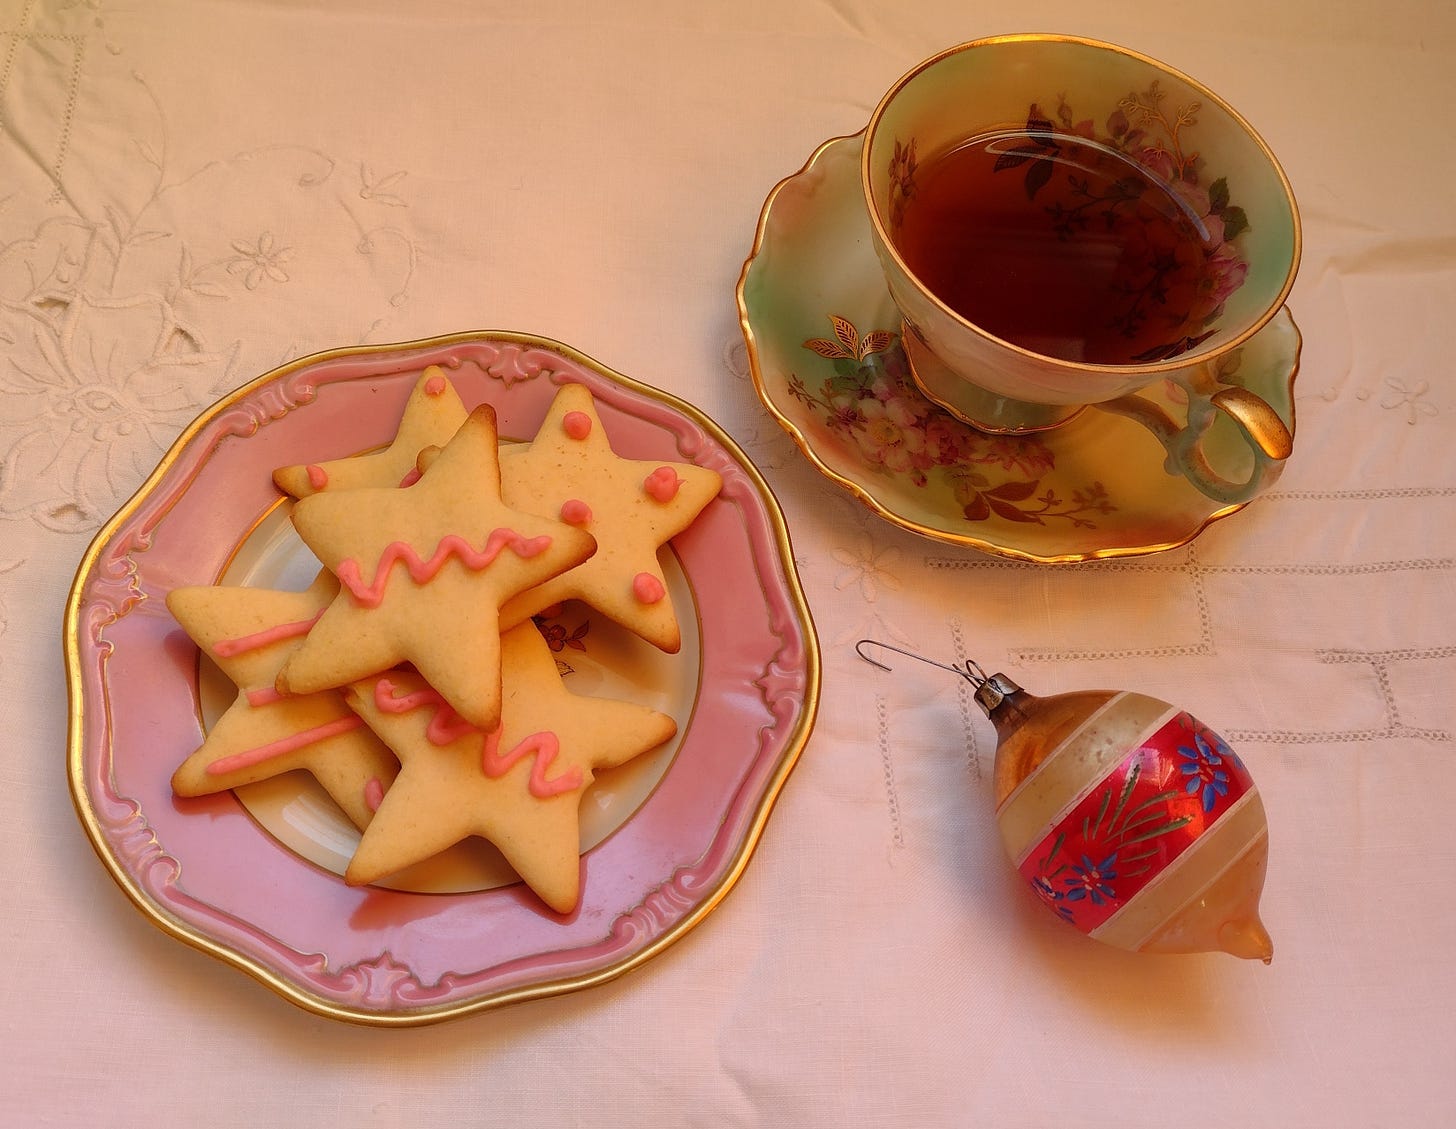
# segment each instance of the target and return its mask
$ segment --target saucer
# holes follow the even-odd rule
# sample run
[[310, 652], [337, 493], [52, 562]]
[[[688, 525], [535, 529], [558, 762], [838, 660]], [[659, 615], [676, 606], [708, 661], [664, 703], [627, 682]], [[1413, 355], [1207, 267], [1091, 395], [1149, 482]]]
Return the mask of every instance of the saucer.
[[[753, 379], [762, 402], [819, 470], [892, 523], [934, 539], [1019, 560], [1060, 563], [1152, 553], [1186, 544], [1212, 523], [1248, 505], [1217, 502], [1165, 467], [1166, 452], [1152, 434], [1130, 419], [1092, 407], [1061, 427], [1033, 434], [991, 435], [975, 430], [930, 400], [913, 379], [900, 336], [901, 317], [883, 280], [859, 186], [862, 133], [822, 143], [799, 172], [778, 183], [764, 203], [753, 248], [738, 282], [737, 301]], [[1300, 333], [1286, 309], [1226, 361], [1219, 379], [1259, 394], [1294, 432], [1293, 388], [1300, 352]], [[1182, 389], [1162, 381], [1141, 392], [1144, 400], [1180, 415]], [[1211, 432], [1210, 449], [1231, 450], [1237, 447]]]

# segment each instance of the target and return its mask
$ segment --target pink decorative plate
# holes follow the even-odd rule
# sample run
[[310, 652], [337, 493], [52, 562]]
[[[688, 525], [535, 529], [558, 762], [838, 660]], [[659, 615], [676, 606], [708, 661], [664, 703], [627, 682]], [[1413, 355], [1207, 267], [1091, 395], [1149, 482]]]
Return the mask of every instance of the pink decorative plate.
[[[259, 378], [221, 401], [190, 426], [134, 498], [101, 531], [82, 560], [66, 612], [66, 652], [71, 704], [68, 774], [78, 814], [102, 861], [139, 908], [166, 932], [235, 965], [303, 1008], [335, 1018], [381, 1025], [419, 1024], [601, 983], [642, 963], [702, 920], [736, 882], [811, 731], [819, 697], [819, 652], [781, 513], [759, 473], [730, 439], [701, 411], [613, 372], [555, 342], [513, 333], [473, 333], [400, 345], [338, 350], [301, 359]], [[582, 898], [566, 918], [548, 911], [522, 884], [505, 879], [415, 885], [407, 889], [348, 888], [316, 847], [332, 832], [310, 832], [308, 796], [175, 798], [170, 774], [202, 740], [210, 669], [165, 608], [164, 597], [175, 586], [224, 582], [286, 587], [312, 567], [292, 541], [270, 473], [274, 467], [348, 456], [389, 442], [415, 379], [432, 363], [446, 367], [467, 405], [492, 403], [504, 438], [529, 439], [561, 382], [588, 384], [616, 451], [628, 458], [692, 461], [722, 474], [723, 492], [665, 552], [684, 595], [685, 647], [668, 666], [663, 706], [679, 720], [681, 741], [640, 775], [586, 799], [607, 812], [584, 842]], [[649, 659], [623, 666], [625, 683], [659, 678], [663, 663]], [[576, 629], [557, 634], [566, 661], [588, 671], [590, 649], [567, 649]]]

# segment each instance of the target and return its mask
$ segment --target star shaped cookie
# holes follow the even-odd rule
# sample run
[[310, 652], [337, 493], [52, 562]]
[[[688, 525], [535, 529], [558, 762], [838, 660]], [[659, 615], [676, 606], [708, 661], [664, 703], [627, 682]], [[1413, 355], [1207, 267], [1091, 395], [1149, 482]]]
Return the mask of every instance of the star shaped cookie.
[[587, 386], [566, 383], [556, 395], [537, 434], [528, 446], [502, 451], [502, 494], [508, 504], [537, 515], [561, 518], [590, 532], [597, 540], [597, 552], [583, 564], [505, 603], [501, 610], [501, 625], [509, 627], [567, 599], [578, 599], [670, 654], [681, 647], [681, 632], [658, 558], [658, 548], [688, 527], [722, 487], [718, 472], [688, 463], [625, 459], [614, 454]]
[[535, 516], [508, 505], [501, 499], [497, 432], [493, 408], [485, 404], [471, 414], [415, 485], [405, 489], [364, 488], [316, 493], [296, 503], [292, 516], [298, 535], [341, 582], [340, 592], [280, 671], [276, 686], [283, 693], [301, 694], [338, 687], [409, 661], [469, 722], [487, 730], [498, 724], [501, 700], [499, 607], [504, 601], [582, 562], [595, 550], [591, 534], [558, 520]]
[[238, 696], [207, 734], [203, 743], [175, 772], [171, 785], [178, 796], [207, 795], [301, 769], [312, 774], [358, 828], [370, 821], [372, 806], [393, 780], [398, 768], [395, 758], [346, 704], [341, 692], [331, 691], [289, 698], [278, 695], [273, 688], [277, 673], [320, 612], [330, 603], [338, 585], [325, 572], [305, 593], [222, 586], [180, 588], [169, 593], [166, 604], [183, 628], [239, 688]]
[[353, 683], [345, 692], [352, 707], [397, 754], [403, 767], [365, 832], [344, 877], [353, 885], [376, 881], [473, 835], [495, 844], [519, 875], [554, 911], [567, 914], [578, 904], [580, 879], [579, 804], [597, 769], [621, 764], [669, 739], [677, 730], [672, 718], [639, 704], [576, 695], [563, 685], [550, 649], [534, 625], [527, 622], [502, 637], [504, 696], [500, 727], [487, 731], [465, 725], [417, 673], [397, 672]]
[[362, 455], [310, 464], [302, 464], [276, 469], [271, 477], [279, 489], [297, 499], [322, 491], [374, 487], [397, 486], [414, 477], [417, 456], [423, 448], [446, 444], [468, 416], [456, 389], [439, 366], [429, 366], [420, 376], [407, 402], [395, 437], [388, 447]]

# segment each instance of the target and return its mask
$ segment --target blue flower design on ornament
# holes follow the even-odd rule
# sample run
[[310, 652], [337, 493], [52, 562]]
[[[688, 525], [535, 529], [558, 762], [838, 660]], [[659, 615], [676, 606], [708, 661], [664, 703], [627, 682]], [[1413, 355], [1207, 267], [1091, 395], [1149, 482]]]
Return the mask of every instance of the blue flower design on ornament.
[[1225, 761], [1234, 759], [1231, 749], [1218, 735], [1208, 730], [1193, 733], [1193, 747], [1179, 746], [1177, 752], [1184, 762], [1178, 767], [1186, 779], [1185, 792], [1191, 796], [1199, 793], [1203, 812], [1212, 812], [1220, 797], [1228, 794], [1229, 773], [1220, 767]]
[[1074, 921], [1074, 914], [1072, 908], [1066, 904], [1063, 894], [1055, 888], [1047, 875], [1037, 875], [1030, 882], [1035, 891], [1049, 907], [1060, 917], [1069, 923]]
[[1117, 879], [1117, 874], [1114, 867], [1118, 853], [1114, 852], [1098, 863], [1093, 863], [1089, 856], [1083, 854], [1081, 864], [1073, 864], [1073, 874], [1066, 877], [1064, 881], [1068, 887], [1063, 896], [1070, 901], [1091, 900], [1093, 904], [1099, 906], [1115, 898], [1115, 893], [1109, 883]]

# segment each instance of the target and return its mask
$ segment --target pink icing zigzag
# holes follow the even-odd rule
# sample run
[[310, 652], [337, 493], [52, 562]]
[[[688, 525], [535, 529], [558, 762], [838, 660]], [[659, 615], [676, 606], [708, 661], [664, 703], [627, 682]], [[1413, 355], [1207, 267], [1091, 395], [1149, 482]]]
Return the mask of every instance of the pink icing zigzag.
[[529, 790], [533, 796], [544, 799], [576, 790], [582, 783], [582, 774], [579, 767], [574, 766], [556, 778], [547, 779], [546, 772], [560, 751], [559, 739], [554, 733], [547, 731], [538, 732], [525, 738], [504, 755], [499, 753], [501, 731], [499, 727], [486, 736], [482, 752], [482, 767], [490, 778], [497, 778], [505, 774], [520, 759], [534, 754], [535, 758], [529, 780]]
[[472, 733], [481, 732], [478, 728], [463, 719], [443, 698], [437, 691], [428, 688], [403, 695], [395, 695], [395, 685], [387, 678], [382, 678], [375, 684], [374, 697], [376, 707], [383, 712], [399, 715], [423, 707], [433, 707], [434, 711], [426, 731], [427, 739], [436, 746], [444, 746]]
[[528, 538], [510, 529], [496, 528], [489, 536], [483, 549], [477, 551], [463, 536], [448, 534], [441, 539], [429, 560], [422, 559], [411, 545], [397, 541], [386, 546], [375, 569], [373, 582], [366, 584], [362, 579], [358, 562], [351, 558], [341, 561], [336, 574], [358, 604], [376, 608], [383, 600], [390, 572], [396, 563], [404, 562], [416, 583], [426, 583], [437, 575], [451, 557], [457, 557], [469, 570], [480, 571], [492, 564], [506, 547], [523, 559], [533, 557], [549, 548], [552, 539], [546, 535]]
[[482, 769], [492, 780], [504, 775], [519, 759], [535, 755], [528, 786], [530, 793], [537, 798], [543, 799], [573, 791], [582, 786], [581, 768], [574, 766], [553, 779], [545, 775], [560, 751], [559, 738], [552, 732], [540, 732], [526, 737], [505, 754], [500, 754], [501, 726], [487, 733], [463, 720], [438, 692], [429, 687], [400, 695], [394, 694], [395, 686], [388, 678], [380, 678], [374, 685], [374, 703], [383, 712], [398, 715], [422, 708], [430, 708], [434, 711], [426, 730], [426, 738], [436, 746], [448, 745], [461, 738], [475, 734], [482, 735]]

